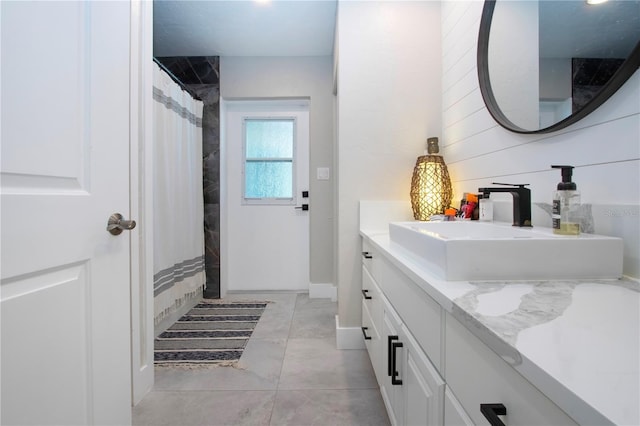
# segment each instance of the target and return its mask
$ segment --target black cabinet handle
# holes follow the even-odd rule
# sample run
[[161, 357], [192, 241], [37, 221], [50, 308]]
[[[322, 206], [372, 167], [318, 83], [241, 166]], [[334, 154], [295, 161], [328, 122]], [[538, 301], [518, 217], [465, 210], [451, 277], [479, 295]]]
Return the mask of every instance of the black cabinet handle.
[[491, 426], [506, 426], [498, 416], [499, 415], [506, 415], [507, 413], [506, 407], [503, 404], [499, 403], [497, 404], [481, 404], [480, 407], [481, 412], [489, 422]]
[[392, 385], [401, 385], [403, 384], [402, 380], [397, 378], [399, 374], [397, 370], [397, 356], [396, 349], [398, 348], [402, 348], [403, 344], [400, 342], [393, 342], [392, 345], [392, 370], [391, 381]]
[[392, 343], [394, 340], [398, 340], [399, 337], [396, 335], [389, 335], [388, 338], [388, 376], [391, 377], [393, 373], [393, 366], [394, 366], [392, 362], [393, 358], [393, 352]]
[[371, 340], [372, 338], [366, 334], [366, 330], [368, 330], [368, 327], [361, 327], [363, 335], [364, 335], [364, 339], [367, 340]]
[[364, 299], [368, 300], [372, 299], [372, 297], [367, 295], [367, 294], [369, 291], [370, 290], [362, 289], [362, 293], [364, 297]]
[[367, 251], [363, 251], [362, 254], [363, 255], [365, 259], [372, 259], [373, 256], [368, 252]]

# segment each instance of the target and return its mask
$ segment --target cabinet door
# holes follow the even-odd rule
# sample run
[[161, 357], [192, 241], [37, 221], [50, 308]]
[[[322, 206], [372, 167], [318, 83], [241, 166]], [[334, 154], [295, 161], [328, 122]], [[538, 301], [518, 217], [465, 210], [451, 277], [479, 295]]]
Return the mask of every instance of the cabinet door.
[[445, 389], [444, 404], [444, 426], [474, 426], [473, 421], [469, 417], [458, 400], [454, 396], [450, 389], [446, 385]]
[[400, 339], [401, 323], [399, 318], [393, 310], [388, 302], [384, 299], [383, 304], [383, 314], [381, 342], [383, 347], [382, 358], [383, 369], [385, 374], [381, 386], [381, 393], [386, 406], [390, 421], [394, 425], [404, 425], [403, 414], [403, 403], [404, 395], [402, 386], [398, 384], [394, 384], [393, 375], [397, 373], [396, 379], [402, 376], [402, 354], [404, 353], [401, 346], [394, 349], [393, 344], [400, 343]]
[[436, 369], [423, 352], [418, 344], [404, 326], [401, 336], [404, 352], [402, 371], [402, 378], [404, 390], [404, 424], [409, 426], [416, 425], [443, 425], [443, 401], [445, 384]]

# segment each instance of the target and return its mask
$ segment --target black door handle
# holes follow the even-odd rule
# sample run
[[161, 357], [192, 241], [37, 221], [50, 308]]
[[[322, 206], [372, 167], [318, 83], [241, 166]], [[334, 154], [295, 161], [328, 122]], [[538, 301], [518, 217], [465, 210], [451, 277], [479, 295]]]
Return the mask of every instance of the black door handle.
[[393, 352], [392, 343], [394, 340], [398, 340], [398, 336], [396, 335], [389, 335], [388, 338], [388, 376], [391, 377], [393, 372], [393, 362], [392, 364]]
[[364, 335], [364, 339], [367, 340], [371, 340], [372, 338], [366, 334], [366, 330], [368, 330], [368, 327], [361, 327], [363, 335]]
[[368, 300], [372, 299], [372, 297], [367, 295], [367, 294], [369, 291], [370, 290], [362, 289], [362, 293], [364, 297], [364, 299]]
[[301, 206], [293, 207], [296, 209], [300, 209], [304, 211], [308, 211], [309, 209], [309, 204], [302, 204]]
[[498, 416], [499, 415], [506, 415], [507, 413], [506, 407], [500, 403], [496, 404], [481, 404], [480, 407], [481, 412], [489, 422], [493, 426], [506, 426]]
[[401, 379], [397, 379], [397, 378], [399, 374], [397, 370], [397, 356], [396, 349], [398, 348], [402, 348], [403, 344], [400, 342], [393, 342], [392, 345], [392, 370], [391, 381], [392, 385], [402, 385], [403, 383]]
[[363, 255], [365, 259], [372, 259], [372, 255], [368, 252], [364, 251], [363, 253], [362, 251], [362, 255]]

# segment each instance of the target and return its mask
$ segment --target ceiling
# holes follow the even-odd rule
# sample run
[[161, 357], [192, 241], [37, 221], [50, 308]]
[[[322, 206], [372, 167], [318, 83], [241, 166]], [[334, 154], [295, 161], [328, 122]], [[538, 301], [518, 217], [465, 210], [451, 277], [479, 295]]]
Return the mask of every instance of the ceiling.
[[205, 1], [165, 0], [154, 0], [154, 57], [185, 56], [322, 56], [331, 55], [333, 50], [337, 0], [273, 0], [269, 1], [239, 0], [209, 0]]

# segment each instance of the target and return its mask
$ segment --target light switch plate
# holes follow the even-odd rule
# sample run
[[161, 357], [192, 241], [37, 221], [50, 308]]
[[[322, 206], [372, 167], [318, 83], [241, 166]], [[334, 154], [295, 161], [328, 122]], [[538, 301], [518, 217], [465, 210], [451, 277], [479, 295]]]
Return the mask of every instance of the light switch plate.
[[317, 180], [329, 180], [330, 176], [330, 172], [328, 167], [318, 167], [317, 170]]

